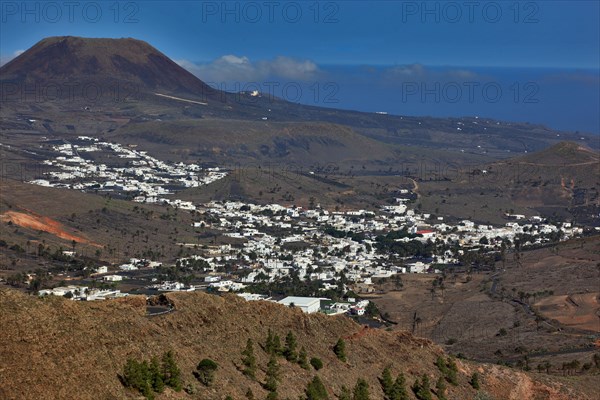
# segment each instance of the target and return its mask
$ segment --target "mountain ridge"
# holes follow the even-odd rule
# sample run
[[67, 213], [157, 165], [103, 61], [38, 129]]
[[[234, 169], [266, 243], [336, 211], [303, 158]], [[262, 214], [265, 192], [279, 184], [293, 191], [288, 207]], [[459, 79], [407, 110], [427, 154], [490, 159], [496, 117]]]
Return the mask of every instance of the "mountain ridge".
[[525, 155], [515, 160], [517, 162], [526, 162], [530, 163], [560, 166], [571, 165], [600, 163], [600, 153], [597, 152], [585, 145], [569, 141], [562, 141], [550, 147], [532, 154]]
[[[562, 140], [579, 140], [584, 135], [564, 132], [558, 137], [555, 131], [541, 125], [499, 121], [489, 118], [468, 117], [456, 118], [436, 118], [421, 116], [382, 115], [373, 113], [322, 107], [289, 102], [268, 94], [234, 93], [214, 89], [146, 42], [131, 38], [88, 38], [69, 36], [57, 36], [43, 39], [11, 61], [0, 68], [0, 92], [6, 111], [4, 115], [12, 113], [34, 115], [34, 119], [47, 119], [50, 125], [55, 118], [54, 110], [60, 113], [93, 108], [97, 111], [112, 115], [121, 120], [125, 118], [151, 119], [206, 118], [282, 121], [316, 121], [349, 126], [361, 135], [391, 145], [446, 148], [458, 151], [471, 148], [475, 142], [480, 145], [471, 151], [507, 158], [506, 152], [536, 151]], [[71, 132], [77, 129], [77, 123], [69, 122]], [[593, 148], [600, 147], [600, 143], [587, 140]], [[31, 96], [32, 85], [37, 93]], [[48, 106], [40, 110], [39, 103]], [[41, 110], [45, 115], [35, 117]]]
[[[174, 306], [174, 312], [154, 317], [145, 316], [146, 300], [139, 296], [104, 302], [73, 302], [59, 297], [37, 298], [10, 290], [0, 289], [0, 309], [12, 311], [3, 317], [5, 324], [4, 345], [0, 350], [5, 366], [0, 379], [0, 394], [7, 399], [17, 398], [25, 399], [43, 396], [89, 398], [133, 398], [134, 394], [123, 387], [119, 378], [127, 358], [144, 359], [172, 350], [181, 369], [184, 385], [191, 384], [195, 387], [196, 395], [168, 391], [156, 398], [186, 398], [222, 399], [226, 394], [241, 400], [249, 388], [257, 398], [263, 398], [268, 393], [262, 388], [268, 356], [262, 347], [269, 330], [283, 338], [290, 331], [297, 337], [298, 348], [305, 347], [309, 357], [320, 357], [325, 365], [320, 371], [304, 370], [298, 365], [279, 358], [280, 382], [278, 390], [280, 397], [298, 398], [314, 375], [319, 375], [331, 399], [338, 397], [343, 386], [352, 388], [359, 377], [368, 381], [372, 398], [384, 398], [378, 378], [385, 367], [390, 366], [394, 374], [405, 373], [408, 389], [417, 377], [427, 373], [433, 383], [442, 374], [435, 365], [437, 357], [447, 357], [439, 347], [428, 340], [414, 337], [407, 332], [390, 332], [362, 327], [346, 317], [310, 314], [269, 302], [248, 302], [231, 294], [223, 297], [201, 293], [169, 293], [161, 298]], [[448, 385], [447, 398], [454, 399], [474, 398], [476, 391], [467, 383], [474, 371], [481, 375], [481, 390], [497, 398], [510, 399], [539, 398], [561, 400], [587, 397], [559, 384], [544, 382], [542, 378], [502, 367], [456, 360], [458, 367], [458, 386]], [[202, 358], [211, 358], [219, 364], [213, 386], [207, 388], [197, 382], [191, 373]], [[252, 339], [258, 368], [255, 381], [242, 373], [242, 353], [247, 339]], [[340, 337], [346, 341], [347, 362], [340, 361], [331, 349]]]
[[218, 99], [217, 92], [205, 83], [145, 41], [132, 38], [86, 38], [71, 36], [57, 36], [43, 39], [30, 48], [0, 68], [0, 79], [28, 84], [42, 85], [54, 83], [107, 86], [119, 82], [134, 85], [137, 90], [150, 92], [163, 90], [167, 93], [186, 94], [193, 96], [210, 97], [214, 100]]

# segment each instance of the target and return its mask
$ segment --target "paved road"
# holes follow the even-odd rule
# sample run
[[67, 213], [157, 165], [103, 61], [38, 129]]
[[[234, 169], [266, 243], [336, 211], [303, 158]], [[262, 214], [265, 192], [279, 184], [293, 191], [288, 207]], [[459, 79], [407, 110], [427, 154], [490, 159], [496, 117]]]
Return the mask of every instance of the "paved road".
[[[527, 354], [528, 359], [560, 355], [576, 354], [585, 353], [596, 353], [599, 349], [595, 347], [591, 347], [590, 348], [572, 349], [559, 351], [549, 352], [533, 353]], [[485, 359], [475, 358], [474, 361], [485, 363], [496, 363], [499, 359]], [[503, 358], [502, 357], [502, 361], [516, 361], [523, 358], [524, 354], [519, 356], [514, 356]]]
[[147, 309], [146, 307], [147, 312], [146, 316], [155, 316], [167, 314], [174, 311], [174, 308], [172, 308], [161, 306], [147, 306]]

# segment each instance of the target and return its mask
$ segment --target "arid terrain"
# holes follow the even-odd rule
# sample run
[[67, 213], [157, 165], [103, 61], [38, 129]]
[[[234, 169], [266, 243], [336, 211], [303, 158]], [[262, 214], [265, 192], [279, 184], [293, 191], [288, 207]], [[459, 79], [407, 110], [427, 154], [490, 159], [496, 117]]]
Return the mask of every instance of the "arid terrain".
[[[0, 81], [5, 100], [0, 111], [0, 153], [3, 158], [2, 177], [20, 180], [39, 178], [46, 169], [41, 163], [48, 154], [48, 142], [74, 139], [80, 135], [88, 135], [136, 147], [164, 160], [191, 162], [237, 171], [242, 180], [239, 189], [217, 191], [218, 196], [239, 196], [257, 201], [280, 200], [279, 196], [267, 196], [270, 187], [284, 186], [291, 173], [302, 181], [310, 171], [330, 182], [314, 182], [317, 201], [327, 204], [374, 204], [373, 199], [361, 193], [372, 193], [381, 200], [380, 191], [371, 187], [409, 178], [419, 183], [421, 209], [431, 213], [498, 223], [505, 211], [572, 219], [598, 226], [600, 173], [589, 166], [597, 165], [600, 142], [597, 137], [574, 132], [558, 132], [543, 126], [472, 117], [456, 118], [435, 118], [385, 115], [306, 106], [260, 95], [226, 93], [211, 88], [147, 43], [131, 39], [108, 40], [71, 37], [46, 38], [0, 69]], [[77, 92], [67, 99], [58, 96], [28, 96], [20, 89], [33, 82], [36, 87], [94, 84], [106, 90], [93, 102]], [[269, 178], [272, 182], [245, 180], [257, 170], [276, 171]], [[298, 184], [286, 197], [303, 201], [308, 184]], [[193, 193], [203, 199], [215, 194], [215, 187], [207, 187]], [[180, 102], [179, 98], [202, 101], [195, 103]], [[51, 61], [52, 69], [39, 67]]]
[[[0, 292], [0, 307], [5, 328], [0, 354], [5, 366], [0, 377], [0, 395], [6, 399], [36, 398], [40, 396], [90, 398], [135, 398], [134, 393], [126, 391], [118, 380], [127, 357], [148, 358], [168, 350], [174, 351], [186, 384], [192, 384], [197, 390], [196, 395], [167, 391], [160, 398], [188, 398], [221, 399], [227, 394], [237, 399], [243, 398], [249, 387], [259, 399], [266, 393], [261, 386], [268, 357], [262, 349], [269, 328], [284, 337], [291, 330], [297, 337], [298, 345], [306, 348], [310, 357], [321, 357], [325, 366], [318, 372], [304, 370], [284, 360], [280, 361], [280, 396], [295, 398], [302, 394], [307, 383], [315, 374], [320, 376], [330, 396], [339, 394], [342, 386], [352, 387], [359, 377], [368, 381], [373, 398], [382, 398], [378, 377], [385, 366], [390, 366], [395, 373], [403, 372], [410, 385], [416, 376], [425, 373], [434, 382], [440, 373], [434, 363], [443, 350], [428, 340], [414, 337], [409, 333], [363, 328], [344, 316], [309, 315], [278, 305], [261, 302], [247, 302], [234, 296], [221, 297], [199, 293], [166, 295], [176, 310], [163, 316], [145, 317], [146, 303], [143, 298], [133, 297], [119, 301], [95, 303], [73, 302], [59, 298], [40, 299], [3, 288]], [[449, 385], [448, 399], [474, 398], [477, 392], [466, 383], [474, 371], [481, 374], [481, 392], [496, 399], [591, 399], [596, 392], [585, 378], [556, 379], [551, 383], [545, 375], [521, 372], [505, 367], [458, 360], [458, 386]], [[219, 364], [213, 388], [205, 388], [195, 380], [192, 374], [196, 364], [207, 356]], [[256, 381], [241, 373], [241, 352], [248, 337], [254, 340], [258, 367]], [[338, 360], [331, 348], [340, 337], [346, 340], [347, 363]]]
[[[125, 387], [121, 380], [126, 359], [146, 360], [172, 350], [181, 369], [186, 391], [165, 390], [157, 399], [232, 399], [265, 398], [268, 356], [264, 349], [269, 328], [284, 339], [288, 331], [297, 336], [298, 345], [325, 364], [319, 371], [280, 359], [279, 399], [298, 399], [315, 375], [321, 378], [330, 399], [342, 397], [342, 387], [351, 388], [362, 378], [369, 384], [372, 399], [384, 399], [379, 379], [385, 366], [406, 376], [410, 400], [416, 397], [409, 387], [424, 373], [434, 386], [443, 373], [435, 363], [438, 357], [457, 359], [458, 383], [447, 387], [449, 400], [599, 399], [600, 309], [600, 139], [581, 132], [561, 132], [539, 125], [475, 117], [441, 118], [392, 115], [306, 106], [257, 93], [230, 93], [213, 89], [146, 42], [132, 39], [88, 39], [62, 36], [45, 39], [0, 68], [0, 316], [3, 338], [0, 342], [0, 399], [139, 399], [139, 393]], [[267, 301], [248, 302], [232, 294], [206, 294], [211, 279], [243, 281], [251, 272], [268, 277], [249, 282], [263, 293], [304, 290], [312, 296], [333, 295], [342, 302], [354, 295], [336, 265], [362, 283], [375, 266], [393, 278], [374, 279], [373, 293], [358, 295], [374, 302], [380, 310], [357, 320], [380, 327], [367, 329], [348, 316], [308, 315]], [[61, 296], [37, 297], [38, 290], [74, 284], [135, 292], [128, 297], [101, 301], [71, 301]], [[105, 94], [92, 101], [78, 91], [69, 96], [31, 96], [21, 90], [28, 85], [41, 88], [96, 84]], [[414, 256], [437, 268], [433, 255], [446, 249], [451, 256], [438, 273], [399, 273], [397, 268]], [[137, 293], [159, 293], [154, 285], [179, 280], [197, 285], [197, 293], [168, 293], [148, 300]], [[194, 375], [197, 364], [206, 357], [218, 363], [214, 384], [206, 388]], [[242, 373], [241, 353], [248, 339], [253, 339], [258, 369], [254, 379]], [[512, 241], [481, 233], [517, 220], [528, 230], [504, 232]], [[515, 242], [535, 228], [539, 241], [523, 251]], [[465, 250], [491, 257], [485, 268], [465, 257]], [[332, 349], [340, 337], [346, 341], [347, 361], [338, 358]], [[274, 282], [286, 287], [275, 288], [267, 275], [280, 267], [290, 274]], [[440, 232], [458, 240], [409, 240]], [[149, 263], [138, 270], [122, 270], [133, 257]], [[301, 280], [290, 271], [298, 259], [309, 279]], [[167, 313], [149, 317], [146, 307], [158, 305]], [[223, 176], [194, 185], [209, 172]], [[479, 390], [470, 381], [477, 371], [482, 378]], [[108, 282], [98, 268], [121, 279]], [[563, 237], [557, 227], [564, 227], [577, 234]], [[281, 245], [281, 252], [271, 259], [270, 247]], [[181, 165], [198, 167], [191, 173], [176, 169]], [[330, 222], [361, 229], [338, 230]], [[459, 243], [467, 230], [474, 242]]]
[[397, 290], [391, 281], [380, 286], [387, 293], [372, 295], [382, 313], [388, 314], [391, 321], [397, 322], [393, 329], [413, 330], [418, 335], [430, 338], [452, 352], [459, 352], [472, 359], [504, 361], [514, 364], [527, 355], [533, 368], [541, 361], [550, 361], [554, 366], [554, 373], [559, 374], [561, 362], [577, 358], [583, 365], [599, 349], [596, 341], [600, 334], [599, 316], [600, 306], [598, 302], [600, 275], [600, 241], [598, 236], [564, 243], [554, 248], [547, 248], [523, 252], [520, 267], [509, 257], [503, 268], [501, 261], [497, 265], [497, 272], [465, 274], [448, 272], [444, 281], [444, 290], [438, 289], [431, 294], [432, 283], [437, 276], [407, 275], [402, 276], [403, 288]]
[[540, 313], [546, 318], [557, 320], [562, 325], [578, 329], [595, 332], [600, 332], [600, 318], [598, 315], [600, 301], [598, 293], [587, 293], [583, 294], [553, 296], [540, 300], [534, 304]]

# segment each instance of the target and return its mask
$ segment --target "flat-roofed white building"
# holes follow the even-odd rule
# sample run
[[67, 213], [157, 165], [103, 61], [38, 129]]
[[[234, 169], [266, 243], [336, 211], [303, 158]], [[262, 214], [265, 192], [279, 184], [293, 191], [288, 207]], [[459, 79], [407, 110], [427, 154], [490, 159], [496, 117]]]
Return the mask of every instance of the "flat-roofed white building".
[[106, 281], [116, 282], [117, 281], [121, 281], [123, 280], [123, 276], [119, 275], [105, 275], [107, 276], [103, 276], [103, 280]]
[[300, 308], [303, 312], [308, 313], [317, 313], [320, 309], [320, 299], [312, 297], [300, 297], [290, 296], [278, 301], [278, 303], [289, 307], [292, 303], [294, 307]]
[[270, 299], [270, 297], [266, 295], [256, 294], [243, 292], [245, 293], [237, 293], [237, 295], [243, 298], [247, 301], [251, 301], [268, 300]]
[[106, 266], [101, 266], [97, 268], [96, 271], [97, 274], [104, 274], [108, 272], [108, 267]]

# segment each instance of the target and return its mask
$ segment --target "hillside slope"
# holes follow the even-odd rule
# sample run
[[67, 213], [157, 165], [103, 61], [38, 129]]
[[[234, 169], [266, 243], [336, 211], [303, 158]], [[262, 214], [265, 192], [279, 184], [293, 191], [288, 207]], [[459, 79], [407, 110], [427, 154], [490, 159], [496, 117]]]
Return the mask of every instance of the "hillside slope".
[[169, 159], [177, 155], [181, 160], [186, 157], [204, 162], [214, 162], [220, 165], [254, 164], [258, 159], [266, 163], [286, 163], [292, 166], [300, 165], [323, 164], [344, 162], [348, 164], [371, 161], [392, 162], [396, 153], [393, 147], [357, 134], [352, 129], [342, 125], [312, 122], [280, 123], [276, 122], [205, 119], [201, 121], [180, 119], [176, 121], [131, 123], [109, 135], [109, 138], [130, 143], [135, 143], [157, 155]]
[[5, 118], [4, 124], [10, 132], [30, 131], [32, 126], [26, 123], [28, 117], [45, 123], [39, 125], [43, 134], [98, 134], [110, 132], [130, 119], [155, 120], [218, 118], [259, 121], [266, 118], [270, 121], [314, 121], [351, 126], [357, 133], [385, 144], [420, 146], [505, 158], [511, 154], [540, 150], [561, 140], [584, 141], [596, 149], [600, 143], [590, 135], [562, 132], [559, 139], [555, 131], [543, 126], [525, 123], [505, 122], [475, 117], [453, 118], [439, 118], [386, 115], [297, 104], [263, 93], [256, 97], [248, 92], [234, 93], [214, 89], [161, 52], [146, 42], [131, 38], [88, 38], [67, 36], [45, 38], [0, 68], [0, 92], [3, 102], [0, 118]]
[[[267, 393], [259, 383], [264, 381], [267, 356], [260, 346], [264, 344], [268, 328], [283, 337], [291, 330], [297, 335], [299, 347], [305, 347], [309, 357], [320, 357], [325, 365], [319, 372], [307, 371], [280, 358], [280, 398], [297, 398], [302, 395], [307, 383], [315, 374], [320, 375], [332, 399], [339, 395], [342, 385], [352, 388], [358, 378], [364, 378], [370, 384], [371, 399], [381, 399], [383, 395], [377, 378], [385, 366], [390, 366], [394, 374], [403, 371], [410, 386], [417, 376], [426, 373], [434, 383], [440, 374], [434, 363], [442, 351], [428, 340], [413, 337], [407, 333], [362, 328], [347, 318], [304, 314], [300, 311], [265, 302], [247, 302], [234, 296], [219, 297], [200, 293], [167, 294], [168, 300], [174, 304], [175, 312], [155, 317], [145, 317], [145, 300], [138, 296], [118, 301], [96, 302], [72, 302], [62, 298], [37, 299], [4, 288], [0, 293], [0, 309], [3, 326], [3, 340], [0, 349], [2, 364], [0, 378], [0, 397], [4, 399], [69, 398], [85, 399], [132, 398], [136, 395], [124, 389], [118, 377], [127, 358], [146, 359], [169, 350], [174, 351], [185, 382], [198, 387], [195, 395], [167, 391], [157, 398], [176, 398], [221, 399], [228, 395], [242, 400], [250, 387], [256, 398], [264, 398]], [[462, 399], [475, 398], [476, 391], [469, 386], [468, 379], [476, 369], [482, 376], [482, 390], [496, 399], [583, 399], [587, 398], [558, 384], [543, 383], [526, 374], [498, 366], [478, 365], [458, 360], [458, 387], [449, 385], [448, 399]], [[196, 381], [191, 372], [202, 358], [211, 358], [219, 364], [213, 387], [206, 389]], [[258, 367], [256, 382], [241, 373], [241, 352], [248, 338], [254, 339]], [[338, 361], [331, 348], [341, 336], [346, 340], [347, 362]]]
[[451, 176], [450, 182], [442, 181], [421, 182], [421, 193], [425, 194], [423, 208], [432, 212], [437, 208], [442, 214], [460, 217], [478, 216], [479, 221], [493, 221], [499, 223], [504, 221], [494, 218], [511, 209], [518, 213], [528, 215], [542, 215], [546, 217], [556, 216], [581, 223], [597, 226], [600, 207], [600, 154], [595, 150], [577, 143], [564, 141], [534, 153], [468, 168]]
[[104, 88], [115, 87], [115, 82], [127, 83], [132, 92], [159, 91], [200, 95], [214, 94], [214, 90], [159, 51], [145, 42], [129, 38], [115, 39], [65, 37], [49, 37], [42, 40], [22, 54], [0, 68], [0, 80], [49, 88], [51, 84], [58, 85], [61, 91], [65, 91], [67, 84], [71, 84], [75, 89], [89, 85]]
[[569, 141], [563, 141], [538, 152], [513, 159], [512, 162], [517, 163], [530, 164], [544, 166], [554, 166], [559, 167], [563, 166], [584, 165], [598, 165], [600, 162], [600, 153], [582, 144]]

